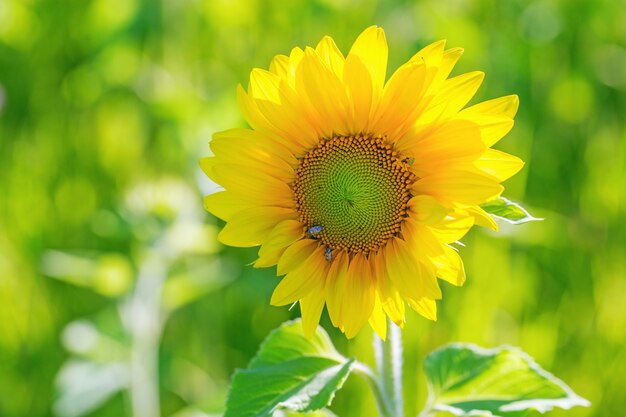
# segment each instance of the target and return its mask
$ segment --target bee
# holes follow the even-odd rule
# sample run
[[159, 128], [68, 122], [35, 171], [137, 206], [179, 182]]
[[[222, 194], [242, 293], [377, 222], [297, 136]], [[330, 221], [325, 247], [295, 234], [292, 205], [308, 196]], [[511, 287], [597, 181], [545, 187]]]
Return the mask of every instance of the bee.
[[310, 237], [314, 237], [322, 231], [323, 227], [320, 225], [316, 226], [314, 226], [308, 229], [307, 232], [307, 233]]
[[404, 158], [401, 162], [408, 164], [410, 166], [412, 166], [415, 160], [415, 158], [409, 157], [405, 158]]
[[332, 249], [330, 247], [326, 247], [325, 252], [325, 257], [326, 261], [330, 263], [332, 260]]

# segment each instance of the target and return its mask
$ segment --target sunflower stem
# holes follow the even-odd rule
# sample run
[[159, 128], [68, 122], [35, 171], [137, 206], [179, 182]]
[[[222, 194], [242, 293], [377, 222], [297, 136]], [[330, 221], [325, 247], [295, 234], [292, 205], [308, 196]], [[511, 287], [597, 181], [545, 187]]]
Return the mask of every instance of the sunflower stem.
[[366, 365], [357, 361], [354, 365], [353, 372], [363, 377], [367, 380], [374, 395], [380, 417], [395, 417], [390, 399], [386, 397], [385, 393], [380, 380], [376, 374]]
[[381, 387], [383, 397], [386, 401], [391, 416], [396, 417], [404, 417], [403, 408], [402, 381], [402, 367], [403, 363], [402, 352], [402, 341], [400, 329], [392, 322], [388, 320], [388, 332], [386, 341], [381, 340], [378, 335], [374, 334], [374, 349], [377, 368], [377, 378]]

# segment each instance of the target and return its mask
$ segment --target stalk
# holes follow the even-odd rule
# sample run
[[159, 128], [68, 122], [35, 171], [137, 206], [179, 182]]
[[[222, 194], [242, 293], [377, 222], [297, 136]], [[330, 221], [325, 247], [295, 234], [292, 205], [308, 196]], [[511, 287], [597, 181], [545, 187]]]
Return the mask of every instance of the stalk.
[[377, 372], [376, 378], [382, 392], [381, 395], [385, 401], [389, 414], [394, 417], [404, 417], [403, 408], [402, 377], [402, 367], [403, 363], [402, 352], [402, 344], [401, 331], [395, 324], [388, 320], [388, 332], [386, 341], [381, 340], [374, 332], [374, 349]]
[[158, 354], [163, 321], [161, 309], [161, 296], [165, 279], [165, 267], [157, 251], [151, 251], [140, 270], [138, 276], [135, 290], [131, 297], [127, 306], [130, 310], [128, 327], [132, 336], [132, 343], [130, 361], [130, 384], [129, 389], [132, 412], [133, 417], [158, 417], [160, 413], [160, 407], [158, 377]]

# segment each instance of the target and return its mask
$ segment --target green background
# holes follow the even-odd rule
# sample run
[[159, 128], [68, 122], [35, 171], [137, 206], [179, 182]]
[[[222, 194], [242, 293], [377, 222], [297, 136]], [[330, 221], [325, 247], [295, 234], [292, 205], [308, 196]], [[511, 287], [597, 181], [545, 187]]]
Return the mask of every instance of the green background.
[[[235, 105], [235, 86], [246, 81], [252, 67], [266, 67], [274, 54], [287, 53], [294, 46], [315, 45], [322, 36], [331, 35], [345, 54], [362, 29], [376, 23], [386, 30], [392, 70], [426, 44], [445, 37], [449, 46], [466, 48], [454, 74], [481, 69], [488, 75], [475, 101], [517, 93], [521, 103], [514, 130], [497, 147], [524, 158], [527, 166], [506, 184], [506, 194], [546, 221], [515, 226], [502, 225], [499, 234], [473, 229], [461, 251], [469, 278], [463, 289], [444, 285], [436, 324], [409, 312], [404, 333], [406, 414], [414, 416], [426, 397], [420, 362], [426, 353], [449, 341], [472, 341], [488, 347], [504, 343], [518, 345], [594, 404], [591, 408], [552, 412], [554, 416], [620, 416], [626, 407], [626, 225], [626, 123], [626, 5], [625, 1], [552, 0], [311, 1], [145, 0], [0, 0], [0, 416], [130, 416], [134, 407], [127, 388], [135, 365], [157, 354], [158, 371], [150, 381], [157, 382], [161, 414], [180, 417], [221, 415], [230, 376], [236, 367], [244, 367], [267, 332], [299, 312], [267, 305], [277, 279], [272, 269], [256, 270], [246, 265], [255, 259], [255, 250], [224, 248], [214, 242], [220, 222], [203, 212], [201, 196], [213, 188], [197, 167], [213, 131], [245, 125]], [[331, 407], [338, 416], [371, 416], [375, 408], [365, 383], [352, 376]], [[342, 353], [371, 361], [371, 331], [367, 330], [348, 343], [323, 317], [322, 322]]]

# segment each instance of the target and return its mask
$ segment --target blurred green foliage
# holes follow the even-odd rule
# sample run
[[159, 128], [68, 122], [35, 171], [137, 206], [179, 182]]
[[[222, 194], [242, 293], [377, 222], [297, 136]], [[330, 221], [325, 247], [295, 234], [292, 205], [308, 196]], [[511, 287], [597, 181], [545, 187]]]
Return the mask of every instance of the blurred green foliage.
[[[547, 220], [518, 227], [503, 225], [500, 233], [472, 230], [462, 251], [469, 280], [463, 289], [445, 286], [436, 324], [410, 313], [405, 332], [406, 415], [415, 415], [426, 394], [420, 365], [425, 354], [448, 341], [459, 340], [487, 345], [517, 344], [594, 404], [591, 408], [552, 413], [556, 416], [615, 416], [624, 413], [626, 378], [626, 225], [626, 3], [622, 0], [426, 0], [422, 1], [342, 0], [0, 0], [0, 410], [0, 416], [131, 416], [138, 406], [128, 390], [142, 378], [130, 364], [144, 359], [142, 348], [157, 356], [153, 380], [162, 415], [182, 417], [221, 414], [233, 368], [244, 367], [267, 332], [298, 312], [267, 305], [276, 278], [273, 270], [256, 270], [248, 265], [256, 251], [217, 247], [214, 236], [219, 222], [202, 212], [202, 195], [212, 190], [197, 164], [213, 131], [244, 125], [235, 103], [235, 84], [246, 83], [251, 67], [266, 67], [273, 55], [316, 43], [324, 34], [333, 36], [344, 53], [363, 28], [375, 23], [386, 29], [392, 70], [427, 43], [442, 38], [467, 50], [454, 73], [483, 69], [488, 75], [476, 101], [513, 93], [520, 95], [521, 106], [514, 131], [497, 146], [525, 159], [527, 167], [507, 184], [506, 195]], [[350, 379], [331, 407], [338, 416], [373, 416], [375, 408], [364, 383]], [[371, 361], [371, 335], [365, 330], [353, 342], [346, 341], [322, 319], [342, 353]]]

